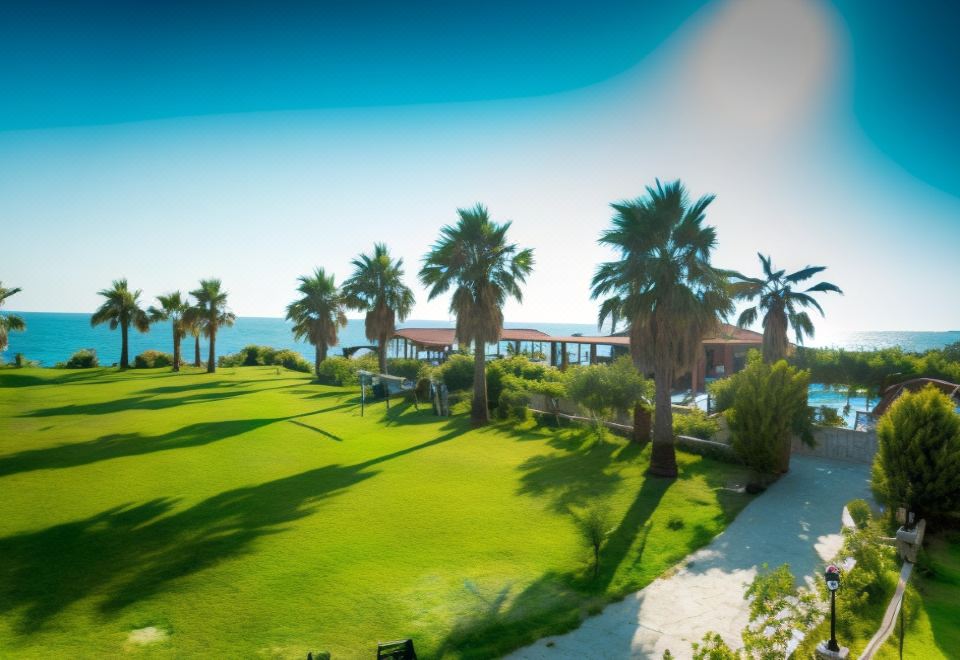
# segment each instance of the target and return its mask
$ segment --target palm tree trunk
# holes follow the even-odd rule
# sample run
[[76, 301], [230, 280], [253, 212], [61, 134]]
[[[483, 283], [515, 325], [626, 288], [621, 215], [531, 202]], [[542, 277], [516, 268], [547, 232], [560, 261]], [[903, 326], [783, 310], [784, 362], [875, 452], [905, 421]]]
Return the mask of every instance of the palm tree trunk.
[[201, 367], [201, 356], [200, 345], [199, 334], [195, 336], [195, 346], [194, 367]]
[[786, 357], [789, 344], [787, 334], [788, 330], [785, 310], [775, 308], [769, 311], [765, 320], [762, 347], [763, 361], [772, 364]]
[[644, 446], [651, 438], [651, 416], [650, 411], [644, 403], [639, 402], [634, 405], [633, 418], [634, 430], [633, 437], [634, 441]]
[[121, 336], [122, 338], [120, 362], [120, 369], [126, 369], [129, 367], [128, 352], [128, 323], [121, 323]]
[[378, 339], [378, 360], [380, 373], [387, 374], [387, 342], [389, 341], [386, 335], [381, 335]]
[[655, 367], [655, 410], [651, 462], [649, 470], [650, 475], [674, 478], [678, 473], [675, 451], [672, 423], [673, 419], [672, 412], [671, 393], [673, 369], [669, 353], [664, 350], [658, 348]]
[[181, 363], [181, 335], [175, 328], [173, 338], [173, 363], [172, 368], [174, 372], [179, 372]]
[[320, 363], [327, 359], [328, 348], [325, 342], [321, 341], [321, 342], [317, 344], [317, 349], [319, 353]]
[[475, 354], [474, 387], [471, 414], [471, 422], [472, 426], [477, 427], [485, 425], [489, 422], [489, 414], [487, 398], [487, 392], [485, 372], [485, 342], [478, 337], [475, 341]]
[[320, 377], [320, 366], [323, 359], [321, 352], [321, 347], [319, 344], [315, 346], [315, 372], [319, 380]]
[[214, 373], [216, 369], [215, 354], [216, 330], [215, 328], [211, 328], [209, 339], [209, 361], [207, 367], [207, 373]]

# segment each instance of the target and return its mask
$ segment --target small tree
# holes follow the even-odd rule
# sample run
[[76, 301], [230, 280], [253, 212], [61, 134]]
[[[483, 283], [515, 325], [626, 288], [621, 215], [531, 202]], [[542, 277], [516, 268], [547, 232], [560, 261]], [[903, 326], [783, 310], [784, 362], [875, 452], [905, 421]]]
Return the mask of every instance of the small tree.
[[611, 532], [611, 518], [609, 509], [603, 505], [594, 505], [581, 516], [577, 518], [577, 526], [585, 543], [592, 550], [594, 562], [594, 578], [598, 577], [600, 568], [600, 556], [602, 548]]
[[734, 392], [731, 406], [726, 412], [734, 449], [744, 462], [759, 474], [788, 472], [792, 436], [797, 435], [808, 444], [813, 444], [812, 421], [808, 405], [809, 373], [789, 366], [783, 359], [771, 365], [763, 362], [758, 352], [753, 351], [749, 354], [747, 367], [731, 377]]
[[905, 392], [891, 407], [877, 425], [878, 450], [873, 463], [872, 486], [877, 497], [891, 509], [904, 505], [922, 517], [934, 519], [960, 508], [960, 415], [956, 414], [951, 399], [931, 385], [916, 393]]
[[649, 400], [652, 395], [652, 384], [648, 381], [636, 370], [629, 356], [623, 356], [610, 365], [592, 365], [571, 370], [567, 384], [567, 393], [574, 401], [588, 410], [596, 425], [598, 436], [602, 430], [602, 418], [611, 413], [630, 411], [638, 401]]

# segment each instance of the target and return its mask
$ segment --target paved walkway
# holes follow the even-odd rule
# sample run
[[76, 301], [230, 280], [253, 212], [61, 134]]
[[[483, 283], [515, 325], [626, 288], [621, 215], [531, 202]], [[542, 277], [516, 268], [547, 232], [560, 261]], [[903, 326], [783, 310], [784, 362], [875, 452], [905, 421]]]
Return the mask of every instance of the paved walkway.
[[602, 613], [585, 621], [581, 627], [565, 635], [545, 638], [506, 657], [518, 660], [581, 658], [660, 658], [667, 648], [678, 658], [692, 657], [691, 645], [711, 629], [722, 634], [730, 645], [741, 646], [740, 631], [748, 622], [748, 609], [742, 593], [764, 562], [773, 568], [787, 562], [796, 576], [811, 576], [841, 548], [841, 510], [849, 500], [869, 497], [869, 466], [810, 457], [793, 456], [790, 472], [745, 508], [732, 524], [706, 547], [690, 555], [678, 571], [605, 608]]

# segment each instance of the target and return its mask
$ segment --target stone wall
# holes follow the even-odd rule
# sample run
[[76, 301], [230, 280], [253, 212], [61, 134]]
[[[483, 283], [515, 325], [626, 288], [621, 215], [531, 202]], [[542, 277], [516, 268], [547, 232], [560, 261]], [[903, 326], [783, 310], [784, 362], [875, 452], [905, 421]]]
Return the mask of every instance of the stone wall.
[[792, 453], [798, 455], [816, 456], [826, 458], [867, 464], [871, 464], [877, 449], [877, 439], [875, 431], [856, 431], [844, 428], [828, 427], [817, 427], [814, 434], [817, 445], [812, 448], [802, 443], [799, 438], [794, 438], [792, 446]]

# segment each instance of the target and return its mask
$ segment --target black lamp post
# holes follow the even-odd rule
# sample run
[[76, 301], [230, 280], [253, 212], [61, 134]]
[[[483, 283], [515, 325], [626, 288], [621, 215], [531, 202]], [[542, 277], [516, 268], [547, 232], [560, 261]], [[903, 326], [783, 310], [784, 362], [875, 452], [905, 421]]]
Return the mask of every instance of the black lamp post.
[[835, 628], [836, 617], [835, 614], [835, 595], [840, 583], [840, 573], [838, 568], [834, 565], [829, 565], [826, 569], [825, 578], [827, 587], [831, 595], [831, 618], [830, 639], [827, 645], [828, 650], [835, 652], [839, 652], [840, 648], [836, 639]]

